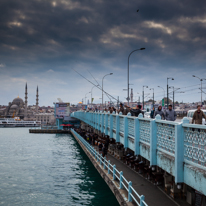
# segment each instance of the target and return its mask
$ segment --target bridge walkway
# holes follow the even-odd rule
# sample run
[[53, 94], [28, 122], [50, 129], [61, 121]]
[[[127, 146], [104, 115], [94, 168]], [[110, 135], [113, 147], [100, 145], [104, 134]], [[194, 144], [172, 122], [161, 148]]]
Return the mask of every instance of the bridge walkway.
[[[146, 203], [150, 206], [191, 206], [184, 200], [173, 200], [170, 196], [165, 193], [161, 187], [155, 185], [146, 179], [141, 175], [132, 169], [120, 160], [109, 154], [107, 154], [107, 159], [111, 161], [110, 163], [116, 165], [116, 167], [119, 171], [123, 171], [124, 176], [128, 181], [132, 181], [132, 185], [138, 194], [142, 194], [146, 197], [145, 198]], [[98, 152], [98, 148], [96, 145], [95, 147]]]

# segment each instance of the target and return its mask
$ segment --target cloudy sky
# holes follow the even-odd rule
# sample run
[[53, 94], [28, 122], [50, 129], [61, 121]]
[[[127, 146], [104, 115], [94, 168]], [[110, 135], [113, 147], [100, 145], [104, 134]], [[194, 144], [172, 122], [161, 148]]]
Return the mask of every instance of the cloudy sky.
[[[76, 103], [82, 100], [86, 93], [90, 92], [93, 85], [88, 82], [73, 70], [74, 69], [88, 79], [96, 84], [91, 73], [101, 85], [103, 75], [110, 73], [114, 75], [104, 77], [104, 90], [124, 102], [128, 92], [122, 90], [127, 88], [127, 66], [128, 56], [133, 50], [145, 47], [145, 50], [134, 52], [130, 57], [130, 82], [134, 92], [134, 101], [142, 94], [142, 86], [146, 85], [155, 89], [155, 99], [160, 99], [164, 96], [163, 89], [157, 87], [162, 86], [166, 91], [167, 77], [173, 77], [175, 81], [169, 80], [169, 84], [185, 93], [176, 93], [175, 96], [177, 101], [191, 102], [200, 100], [200, 81], [191, 75], [195, 75], [201, 78], [206, 78], [206, 0], [200, 0], [170, 0], [166, 1], [162, 0], [127, 0], [53, 0], [0, 0], [0, 86], [1, 104], [6, 104], [18, 96], [24, 98], [25, 83], [28, 83], [29, 104], [35, 104], [36, 87], [39, 85], [40, 105], [51, 105], [59, 98], [66, 102]], [[93, 88], [94, 102], [101, 102], [101, 90]], [[151, 90], [145, 88], [145, 93], [148, 98], [152, 96]], [[203, 80], [203, 91], [206, 92], [206, 80]], [[104, 101], [109, 101], [108, 97], [104, 96]], [[204, 92], [202, 98], [206, 100], [206, 96]], [[90, 93], [85, 97], [90, 98]]]

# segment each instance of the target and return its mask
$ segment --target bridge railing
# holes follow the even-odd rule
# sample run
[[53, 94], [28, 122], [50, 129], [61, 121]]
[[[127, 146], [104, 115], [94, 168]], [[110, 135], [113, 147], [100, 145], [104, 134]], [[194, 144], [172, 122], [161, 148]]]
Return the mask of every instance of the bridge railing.
[[[188, 118], [183, 118], [182, 122], [176, 122], [161, 120], [161, 118], [158, 114], [154, 119], [143, 118], [141, 113], [138, 118], [136, 117], [132, 117], [130, 113], [126, 116], [121, 114], [111, 113], [113, 114], [96, 112], [90, 114], [95, 116], [95, 129], [110, 136], [110, 137], [123, 144], [125, 149], [129, 148], [134, 151], [134, 155], [140, 155], [149, 161], [151, 167], [158, 166], [175, 177], [174, 179], [176, 184], [180, 183], [185, 183], [189, 184], [194, 188], [202, 193], [206, 194], [206, 187], [202, 187], [202, 181], [196, 182], [189, 177], [194, 174], [191, 169], [195, 167], [206, 173], [206, 126], [190, 124]], [[87, 112], [76, 112], [71, 115], [85, 122]], [[104, 118], [105, 126], [107, 125], [108, 131], [104, 130], [97, 126], [100, 122], [100, 114], [102, 118]], [[201, 176], [197, 176], [198, 180], [204, 179], [204, 174]], [[185, 165], [189, 165], [189, 169], [185, 170]], [[190, 174], [186, 172], [190, 170]], [[206, 178], [205, 183], [206, 185]]]
[[[75, 135], [84, 145], [91, 154], [97, 161], [99, 165], [102, 169], [106, 170], [109, 175], [110, 173], [113, 177], [113, 180], [119, 182], [119, 189], [124, 189], [128, 192], [128, 196], [127, 198], [129, 202], [135, 201], [134, 202], [139, 206], [148, 206], [145, 201], [145, 199], [144, 195], [139, 195], [132, 186], [132, 182], [127, 180], [123, 175], [123, 172], [118, 170], [117, 171], [116, 165], [112, 165], [110, 162], [110, 160], [106, 160], [106, 157], [103, 157], [99, 152], [95, 150], [95, 148], [90, 145], [85, 139], [78, 134], [75, 130], [71, 129], [72, 131]], [[139, 202], [138, 200], [139, 198]]]

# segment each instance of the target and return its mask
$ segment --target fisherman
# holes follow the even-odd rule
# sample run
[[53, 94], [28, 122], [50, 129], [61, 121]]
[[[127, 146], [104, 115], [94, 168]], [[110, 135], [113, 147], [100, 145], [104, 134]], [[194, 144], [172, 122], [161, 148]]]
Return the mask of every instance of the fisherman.
[[118, 113], [122, 112], [123, 115], [124, 113], [124, 107], [123, 103], [120, 103], [120, 107], [118, 111]]
[[134, 116], [138, 117], [140, 113], [142, 113], [144, 117], [144, 113], [141, 109], [141, 105], [137, 105], [136, 108], [137, 109], [132, 109], [131, 107], [127, 106], [126, 106], [130, 111], [132, 116]]

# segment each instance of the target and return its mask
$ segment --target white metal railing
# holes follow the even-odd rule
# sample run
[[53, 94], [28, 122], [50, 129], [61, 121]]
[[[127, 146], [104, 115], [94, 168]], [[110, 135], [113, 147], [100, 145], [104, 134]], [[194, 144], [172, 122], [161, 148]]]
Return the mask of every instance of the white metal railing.
[[[72, 128], [71, 130], [76, 136], [84, 145], [86, 148], [93, 156], [97, 161], [101, 167], [105, 170], [107, 170], [107, 173], [112, 175], [113, 176], [113, 180], [117, 180], [118, 181], [120, 186], [119, 189], [125, 189], [128, 193], [128, 201], [130, 202], [134, 201], [137, 205], [142, 206], [148, 206], [144, 200], [145, 199], [144, 195], [139, 195], [132, 186], [132, 182], [130, 180], [129, 183], [123, 175], [123, 172], [116, 169], [116, 165], [112, 165], [110, 162], [110, 160], [106, 160], [106, 157], [103, 157], [99, 152], [95, 150], [95, 148], [91, 146], [88, 142], [75, 131]], [[139, 201], [137, 199], [138, 197]]]

